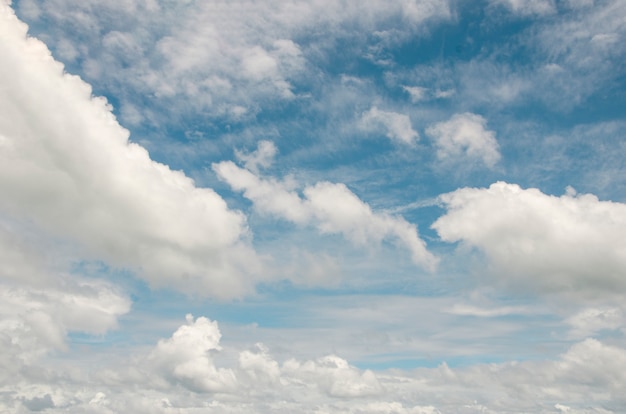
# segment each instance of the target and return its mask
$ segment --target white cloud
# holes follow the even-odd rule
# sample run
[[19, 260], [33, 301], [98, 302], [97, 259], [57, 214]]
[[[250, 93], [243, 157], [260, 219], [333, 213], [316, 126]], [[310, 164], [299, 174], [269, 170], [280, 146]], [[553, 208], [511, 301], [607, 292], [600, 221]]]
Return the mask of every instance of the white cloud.
[[362, 114], [360, 121], [362, 127], [368, 130], [377, 131], [382, 130], [389, 139], [397, 141], [404, 144], [413, 145], [419, 139], [419, 135], [412, 127], [410, 118], [406, 115], [394, 112], [380, 110], [374, 106], [368, 111]]
[[272, 141], [263, 140], [259, 141], [257, 150], [256, 150], [251, 153], [246, 153], [236, 150], [235, 154], [238, 160], [243, 163], [246, 169], [258, 174], [259, 170], [259, 167], [266, 168], [271, 165], [278, 151], [275, 145]]
[[148, 362], [152, 369], [164, 376], [168, 380], [179, 383], [193, 391], [200, 392], [233, 392], [238, 386], [236, 376], [232, 370], [224, 368], [216, 368], [210, 353], [222, 350], [219, 344], [221, 336], [217, 323], [204, 317], [199, 317], [195, 321], [191, 315], [187, 315], [187, 324], [178, 328], [170, 338], [159, 341], [155, 349], [148, 358]]
[[434, 140], [437, 148], [437, 157], [442, 160], [451, 160], [458, 161], [465, 157], [472, 160], [481, 160], [487, 167], [493, 167], [500, 158], [499, 147], [494, 132], [486, 129], [486, 125], [487, 121], [482, 117], [478, 115], [470, 113], [455, 114], [450, 120], [433, 125], [426, 129], [426, 134]]
[[[331, 355], [302, 362], [291, 358], [280, 364], [272, 358], [267, 347], [261, 343], [257, 343], [253, 350], [245, 350], [238, 353], [238, 366], [230, 368], [217, 368], [214, 359], [218, 357], [222, 348], [220, 344], [221, 335], [217, 323], [202, 316], [194, 320], [191, 315], [187, 315], [187, 324], [178, 328], [170, 338], [159, 340], [158, 344], [142, 364], [145, 375], [152, 376], [157, 375], [173, 385], [180, 384], [193, 393], [204, 393], [260, 396], [264, 393], [279, 392], [282, 397], [291, 396], [296, 397], [305, 387], [307, 396], [302, 396], [305, 400], [318, 393], [329, 397], [350, 398], [380, 395], [383, 390], [374, 373], [368, 370], [362, 371], [348, 364], [347, 360]], [[166, 385], [156, 382], [157, 388], [162, 388]]]
[[245, 197], [253, 201], [257, 209], [262, 212], [284, 218], [295, 223], [302, 224], [306, 223], [311, 220], [311, 211], [307, 209], [303, 201], [296, 192], [292, 191], [292, 187], [287, 183], [271, 179], [264, 180], [247, 170], [239, 167], [231, 161], [217, 163], [212, 166], [219, 178], [225, 181], [236, 191], [242, 191]]
[[535, 289], [540, 292], [559, 292], [591, 297], [596, 295], [625, 294], [626, 281], [623, 277], [626, 266], [626, 243], [623, 235], [626, 231], [626, 204], [603, 201], [592, 195], [576, 195], [571, 191], [560, 197], [546, 195], [536, 189], [523, 189], [516, 185], [498, 182], [487, 188], [463, 188], [440, 197], [448, 210], [446, 214], [438, 219], [432, 226], [444, 241], [451, 242], [460, 241], [483, 251], [491, 263], [493, 276], [507, 284]]
[[62, 65], [54, 61], [44, 44], [26, 36], [26, 26], [17, 20], [8, 6], [2, 5], [0, 34], [5, 40], [0, 45], [0, 77], [3, 93], [0, 99], [0, 190], [3, 194], [0, 209], [12, 216], [32, 221], [53, 234], [75, 240], [85, 245], [92, 254], [114, 265], [131, 267], [154, 286], [168, 286], [219, 297], [232, 297], [252, 291], [255, 268], [260, 265], [253, 250], [247, 245], [248, 232], [244, 216], [238, 212], [229, 210], [222, 198], [210, 189], [195, 187], [193, 181], [182, 173], [152, 161], [144, 148], [128, 141], [129, 133], [118, 124], [105, 100], [91, 96], [91, 88], [77, 77], [64, 73]]
[[293, 186], [273, 179], [263, 179], [229, 161], [213, 164], [214, 170], [220, 179], [226, 182], [236, 191], [241, 191], [245, 197], [251, 200], [260, 212], [283, 218], [297, 224], [314, 224], [322, 234], [340, 234], [358, 246], [378, 245], [384, 240], [388, 240], [409, 251], [414, 262], [429, 269], [434, 269], [438, 260], [427, 250], [424, 242], [419, 238], [416, 227], [400, 217], [386, 214], [373, 212], [369, 206], [361, 200], [343, 184], [320, 182], [303, 189], [304, 199], [294, 190]]
[[269, 385], [276, 385], [280, 383], [281, 371], [279, 365], [269, 354], [269, 349], [261, 343], [256, 343], [256, 352], [247, 350], [243, 351], [239, 354], [239, 367], [251, 381], [251, 386], [256, 389], [261, 388], [264, 384]]
[[340, 233], [357, 245], [366, 245], [373, 242], [378, 244], [384, 239], [390, 239], [400, 247], [406, 248], [411, 254], [414, 262], [432, 270], [437, 262], [436, 258], [426, 250], [426, 244], [419, 237], [415, 225], [409, 223], [402, 218], [381, 213], [372, 212], [371, 208], [361, 200], [344, 185], [325, 182], [320, 182], [312, 186], [306, 187], [303, 192], [307, 200], [307, 207], [312, 210], [313, 214], [317, 220], [317, 226], [324, 233]]
[[415, 103], [428, 99], [427, 98], [428, 89], [423, 87], [413, 86], [403, 86], [403, 88], [410, 96], [412, 102]]

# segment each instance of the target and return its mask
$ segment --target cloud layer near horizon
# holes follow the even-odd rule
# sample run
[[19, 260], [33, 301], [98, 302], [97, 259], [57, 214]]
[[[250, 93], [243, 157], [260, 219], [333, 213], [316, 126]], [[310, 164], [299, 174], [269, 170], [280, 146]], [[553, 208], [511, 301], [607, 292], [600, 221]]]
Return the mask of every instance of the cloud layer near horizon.
[[[626, 384], [626, 351], [590, 338], [576, 343], [554, 361], [535, 361], [482, 365], [463, 368], [451, 368], [444, 363], [435, 368], [424, 368], [409, 372], [390, 371], [376, 374], [369, 370], [359, 370], [337, 355], [328, 355], [315, 360], [299, 361], [293, 358], [278, 362], [264, 344], [256, 344], [253, 349], [238, 351], [236, 361], [217, 367], [216, 362], [225, 350], [220, 344], [221, 334], [217, 323], [206, 318], [187, 315], [187, 323], [179, 327], [170, 338], [160, 339], [148, 356], [136, 356], [130, 361], [118, 361], [122, 366], [107, 366], [88, 375], [66, 372], [67, 378], [62, 386], [37, 382], [43, 379], [41, 374], [30, 377], [31, 385], [17, 380], [13, 391], [0, 399], [0, 408], [6, 411], [22, 408], [38, 411], [44, 409], [53, 411], [107, 413], [131, 409], [136, 413], [199, 412], [294, 412], [317, 412], [321, 410], [343, 413], [442, 413], [461, 406], [464, 413], [498, 412], [514, 406], [519, 410], [541, 412], [605, 413], [610, 411], [584, 408], [590, 403], [617, 407], [625, 402], [621, 391]], [[213, 395], [211, 402], [206, 401], [206, 391]], [[560, 401], [552, 404], [541, 403], [545, 400]], [[455, 389], [454, 396], [449, 395], [450, 389]]]

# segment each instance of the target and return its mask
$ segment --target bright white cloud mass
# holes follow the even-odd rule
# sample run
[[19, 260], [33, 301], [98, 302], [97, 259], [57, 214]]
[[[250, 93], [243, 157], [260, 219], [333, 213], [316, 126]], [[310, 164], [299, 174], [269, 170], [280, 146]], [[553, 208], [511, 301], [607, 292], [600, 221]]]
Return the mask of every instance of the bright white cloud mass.
[[484, 0], [469, 3], [444, 0], [242, 2], [134, 0], [94, 1], [0, 0], [0, 413], [98, 413], [620, 413], [626, 411], [626, 227], [625, 114], [626, 3], [620, 0]]

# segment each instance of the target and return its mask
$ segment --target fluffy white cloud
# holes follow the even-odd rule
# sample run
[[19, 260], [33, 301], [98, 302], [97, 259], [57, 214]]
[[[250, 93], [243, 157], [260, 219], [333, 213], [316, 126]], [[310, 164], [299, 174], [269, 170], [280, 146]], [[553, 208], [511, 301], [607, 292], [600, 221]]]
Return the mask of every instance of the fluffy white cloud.
[[9, 7], [3, 3], [0, 8], [0, 84], [3, 92], [0, 98], [0, 191], [4, 194], [0, 201], [0, 209], [9, 215], [34, 222], [53, 234], [75, 240], [87, 247], [91, 254], [114, 265], [131, 267], [154, 286], [168, 286], [220, 297], [232, 297], [251, 291], [254, 284], [254, 273], [259, 264], [254, 252], [247, 244], [248, 232], [245, 219], [241, 213], [229, 210], [223, 199], [210, 189], [195, 187], [193, 181], [181, 173], [151, 160], [146, 150], [128, 140], [130, 134], [118, 124], [105, 100], [91, 96], [91, 88], [77, 77], [64, 73], [63, 66], [54, 61], [44, 44], [26, 35], [27, 27], [18, 21]]
[[[203, 317], [195, 319], [187, 314], [187, 324], [178, 328], [170, 338], [161, 340], [147, 358], [140, 364], [144, 373], [148, 377], [157, 376], [164, 379], [171, 385], [180, 384], [193, 393], [230, 394], [235, 395], [247, 394], [258, 398], [264, 394], [277, 392], [281, 399], [290, 396], [296, 398], [297, 390], [305, 387], [308, 394], [305, 399], [315, 395], [337, 398], [350, 398], [380, 395], [383, 390], [374, 373], [368, 370], [362, 371], [348, 364], [346, 360], [333, 355], [302, 362], [292, 358], [285, 361], [282, 365], [272, 358], [267, 347], [258, 342], [252, 350], [239, 351], [238, 366], [230, 368], [217, 368], [214, 359], [219, 357], [221, 333], [216, 322]], [[158, 389], [167, 389], [168, 385], [152, 380]]]
[[414, 262], [429, 269], [434, 269], [438, 260], [426, 249], [426, 243], [419, 238], [416, 227], [400, 217], [386, 214], [373, 212], [369, 206], [361, 200], [343, 184], [320, 182], [303, 189], [304, 199], [293, 189], [294, 185], [272, 179], [263, 179], [246, 169], [239, 167], [232, 162], [226, 161], [212, 165], [218, 177], [226, 182], [236, 191], [241, 191], [245, 197], [251, 200], [260, 212], [277, 216], [298, 224], [314, 224], [321, 233], [342, 235], [356, 245], [363, 246], [380, 244], [384, 240], [388, 240], [409, 251]]
[[448, 211], [433, 224], [442, 239], [448, 242], [460, 241], [483, 251], [491, 263], [493, 276], [507, 284], [535, 289], [544, 292], [559, 292], [591, 297], [598, 295], [624, 294], [626, 287], [626, 242], [623, 236], [626, 231], [626, 204], [603, 201], [592, 195], [576, 195], [573, 190], [560, 197], [546, 195], [536, 189], [522, 189], [518, 185], [498, 182], [487, 188], [465, 188], [443, 195], [441, 199]]
[[458, 161], [464, 157], [473, 160], [481, 160], [487, 167], [493, 167], [500, 158], [499, 147], [494, 132], [486, 129], [487, 121], [479, 115], [469, 113], [455, 114], [450, 120], [433, 125], [426, 129], [426, 134], [434, 140], [437, 148], [437, 158], [444, 160], [451, 160]]
[[[240, 395], [245, 394], [259, 398], [265, 393], [274, 393], [281, 398], [291, 397], [304, 401], [316, 395], [334, 398], [350, 398], [380, 395], [383, 389], [374, 373], [368, 370], [362, 371], [352, 366], [345, 360], [334, 355], [330, 355], [313, 360], [301, 361], [291, 358], [280, 364], [271, 356], [268, 347], [258, 342], [253, 349], [239, 352], [238, 366], [230, 368], [216, 368], [214, 359], [219, 357], [221, 333], [216, 322], [201, 316], [194, 321], [192, 315], [187, 315], [187, 324], [178, 328], [170, 338], [160, 340], [155, 348], [142, 364], [147, 375], [157, 374], [173, 384], [180, 384], [192, 392]], [[297, 396], [303, 388], [307, 390], [306, 395]]]
[[229, 369], [216, 367], [209, 353], [222, 350], [219, 344], [221, 336], [217, 323], [204, 317], [199, 317], [195, 321], [191, 315], [187, 315], [187, 324], [178, 328], [171, 338], [159, 341], [155, 349], [148, 358], [149, 365], [168, 380], [178, 383], [196, 392], [233, 392], [237, 387], [237, 380], [233, 371]]
[[389, 139], [397, 141], [404, 144], [412, 145], [418, 140], [419, 135], [412, 127], [410, 118], [407, 115], [389, 111], [380, 111], [377, 107], [373, 107], [362, 115], [360, 121], [362, 127], [368, 130], [378, 131], [382, 129], [385, 134]]

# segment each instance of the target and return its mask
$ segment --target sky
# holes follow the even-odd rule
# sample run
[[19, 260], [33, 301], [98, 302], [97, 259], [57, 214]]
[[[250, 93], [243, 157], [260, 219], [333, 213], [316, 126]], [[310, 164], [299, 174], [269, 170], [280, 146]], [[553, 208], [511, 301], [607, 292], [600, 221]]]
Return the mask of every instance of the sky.
[[626, 411], [626, 4], [621, 0], [258, 0], [12, 0], [0, 2], [0, 413], [365, 413], [408, 414], [477, 413], [618, 413]]

